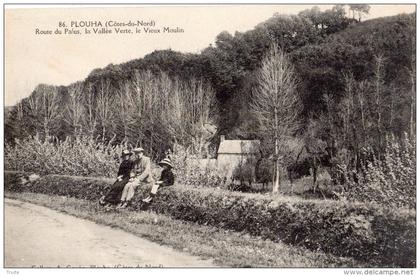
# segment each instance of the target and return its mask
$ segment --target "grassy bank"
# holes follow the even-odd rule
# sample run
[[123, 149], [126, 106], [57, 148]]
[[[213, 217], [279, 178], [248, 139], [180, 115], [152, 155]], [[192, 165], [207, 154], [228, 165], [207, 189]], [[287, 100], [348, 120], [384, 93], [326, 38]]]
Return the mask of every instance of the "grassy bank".
[[367, 265], [350, 258], [343, 258], [319, 252], [315, 252], [299, 247], [290, 246], [280, 242], [275, 242], [239, 232], [235, 232], [215, 227], [200, 225], [194, 223], [176, 220], [166, 216], [149, 211], [140, 212], [127, 210], [117, 211], [106, 211], [94, 202], [86, 200], [54, 195], [48, 195], [33, 193], [13, 193], [7, 192], [6, 197], [20, 200], [40, 205], [81, 218], [87, 219], [97, 223], [119, 228], [163, 245], [169, 246], [181, 251], [205, 258], [212, 258], [216, 265], [231, 267], [358, 267]]

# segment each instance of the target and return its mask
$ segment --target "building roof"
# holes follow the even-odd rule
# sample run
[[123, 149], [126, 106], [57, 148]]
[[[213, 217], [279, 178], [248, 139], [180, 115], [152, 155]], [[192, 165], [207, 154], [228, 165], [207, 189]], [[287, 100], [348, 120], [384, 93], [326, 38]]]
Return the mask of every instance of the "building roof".
[[223, 140], [225, 141], [221, 141], [220, 146], [219, 144], [218, 154], [254, 154], [259, 152], [260, 142], [259, 140]]

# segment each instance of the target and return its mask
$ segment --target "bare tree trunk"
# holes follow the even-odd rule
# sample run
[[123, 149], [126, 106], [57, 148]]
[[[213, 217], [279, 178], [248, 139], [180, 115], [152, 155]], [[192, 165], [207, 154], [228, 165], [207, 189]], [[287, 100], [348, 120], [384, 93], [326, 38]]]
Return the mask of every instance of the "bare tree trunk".
[[152, 157], [153, 147], [153, 134], [154, 136], [153, 130], [153, 126], [152, 128], [150, 138], [150, 154]]
[[273, 185], [273, 194], [275, 194], [279, 193], [280, 183], [280, 171], [279, 158], [278, 143], [278, 139], [276, 139], [275, 142], [275, 179]]
[[364, 87], [365, 89], [364, 83], [360, 83], [359, 86], [358, 96], [358, 100], [360, 108], [361, 120], [362, 128], [362, 132], [363, 146], [367, 145], [366, 144], [366, 131], [365, 112], [365, 108]]
[[97, 117], [96, 119], [97, 114], [94, 114], [95, 106], [95, 101], [92, 89], [93, 86], [90, 83], [88, 90], [86, 101], [87, 118], [86, 123], [86, 127], [89, 134], [90, 140], [94, 139], [94, 135], [96, 127]]
[[[34, 99], [34, 105], [32, 110], [36, 112], [39, 117], [39, 111], [43, 119], [43, 128], [46, 141], [50, 135], [52, 130], [54, 130], [54, 126], [56, 126], [57, 120], [61, 114], [61, 110], [59, 107], [59, 101], [58, 97], [57, 88], [53, 86], [45, 85], [38, 85], [36, 90], [39, 94], [41, 98]], [[40, 106], [37, 105], [40, 104]]]
[[381, 126], [382, 122], [381, 110], [382, 102], [382, 95], [383, 77], [384, 57], [381, 55], [379, 55], [375, 57], [376, 62], [375, 79], [375, 91], [376, 123], [377, 140], [378, 146], [377, 153], [377, 157], [379, 160], [381, 155], [382, 141], [382, 130]]
[[94, 131], [95, 131], [93, 127], [92, 126], [89, 130], [89, 135], [91, 140], [94, 139]]
[[102, 127], [102, 142], [106, 141], [105, 140], [105, 138], [106, 128], [104, 124]]
[[[394, 118], [395, 116], [394, 112], [395, 100], [395, 88], [394, 88], [391, 93], [393, 94], [391, 94], [390, 111], [389, 128], [391, 131], [393, 127]], [[411, 131], [410, 134], [411, 136]]]
[[45, 141], [48, 141], [49, 139], [49, 132], [48, 121], [46, 120], [44, 120], [44, 127]]
[[99, 84], [98, 92], [97, 96], [95, 110], [96, 108], [96, 119], [98, 119], [98, 123], [102, 126], [102, 140], [104, 143], [105, 139], [107, 125], [112, 127], [114, 118], [113, 110], [111, 108], [113, 105], [113, 101], [114, 99], [112, 91], [111, 83], [109, 79], [102, 79]]
[[279, 172], [280, 168], [279, 167], [279, 152], [278, 129], [278, 118], [277, 107], [276, 105], [274, 113], [275, 117], [275, 161], [276, 159], [275, 166], [275, 181], [273, 184], [273, 194], [277, 194], [279, 191], [280, 184], [279, 181], [280, 181]]
[[203, 138], [201, 134], [199, 138], [198, 153], [201, 159], [202, 154], [202, 150]]
[[19, 121], [21, 121], [23, 117], [23, 110], [22, 101], [20, 101], [17, 105], [17, 117]]

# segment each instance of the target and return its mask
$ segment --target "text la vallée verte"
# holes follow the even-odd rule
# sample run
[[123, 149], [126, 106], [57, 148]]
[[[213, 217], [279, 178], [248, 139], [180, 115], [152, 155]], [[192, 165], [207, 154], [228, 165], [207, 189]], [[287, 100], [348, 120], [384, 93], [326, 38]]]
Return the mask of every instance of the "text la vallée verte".
[[35, 28], [35, 35], [92, 35], [115, 34], [170, 34], [185, 33], [184, 29], [178, 26], [158, 26], [154, 20], [132, 20], [124, 21], [109, 20], [105, 21], [59, 21], [55, 28]]

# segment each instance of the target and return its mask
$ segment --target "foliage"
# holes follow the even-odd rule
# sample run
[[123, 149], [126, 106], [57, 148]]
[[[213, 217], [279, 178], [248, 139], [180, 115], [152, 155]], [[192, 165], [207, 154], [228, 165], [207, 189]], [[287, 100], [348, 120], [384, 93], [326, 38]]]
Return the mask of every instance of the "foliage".
[[[401, 136], [404, 130], [410, 130], [410, 138], [414, 137], [415, 122], [413, 109], [415, 102], [412, 93], [414, 81], [407, 81], [401, 91], [396, 90], [397, 83], [387, 83], [386, 70], [389, 58], [377, 53], [373, 58], [372, 64], [361, 72], [370, 72], [370, 77], [365, 76], [361, 81], [357, 71], [344, 71], [341, 78], [335, 79], [343, 83], [341, 88], [337, 88], [340, 93], [339, 95], [330, 92], [322, 97], [324, 108], [323, 112], [312, 113], [305, 132], [305, 144], [309, 147], [316, 145], [313, 151], [318, 153], [314, 157], [327, 156], [325, 166], [329, 167], [334, 183], [347, 186], [349, 182], [359, 183], [359, 177], [362, 184], [367, 182], [365, 169], [376, 167], [387, 158], [383, 155], [387, 150], [386, 137], [394, 135]], [[384, 187], [392, 183], [392, 177], [384, 177], [388, 183], [381, 188], [377, 187], [376, 192], [381, 193], [387, 193], [392, 190]], [[408, 120], [404, 123], [399, 122], [403, 113]], [[380, 198], [384, 195], [378, 195], [377, 202], [385, 203]], [[413, 68], [405, 68], [407, 72], [413, 72]], [[373, 198], [373, 192], [365, 194]], [[411, 207], [414, 201], [405, 205]], [[399, 93], [404, 94], [399, 97]]]
[[[232, 178], [227, 187], [228, 190], [235, 191], [247, 192], [251, 191], [252, 183], [255, 183], [256, 179], [256, 162], [253, 158], [249, 158], [240, 162], [234, 169], [232, 173]], [[236, 182], [239, 181], [239, 183]]]
[[223, 180], [219, 175], [216, 168], [203, 168], [200, 166], [201, 156], [190, 152], [189, 149], [176, 144], [174, 147], [173, 153], [171, 153], [170, 157], [174, 165], [174, 173], [176, 178], [176, 182], [185, 185], [190, 185], [198, 187], [220, 187], [223, 182]]
[[[238, 231], [242, 231], [276, 241], [282, 241], [289, 244], [303, 246], [315, 251], [321, 251], [341, 256], [351, 256], [357, 259], [367, 261], [373, 266], [402, 267], [416, 267], [415, 254], [415, 237], [416, 233], [415, 212], [412, 210], [380, 207], [374, 204], [307, 200], [283, 197], [269, 197], [217, 190], [206, 188], [197, 189], [182, 185], [176, 185], [161, 190], [150, 206], [153, 211], [170, 216], [174, 218]], [[23, 190], [27, 192], [50, 194], [97, 201], [105, 186], [113, 181], [90, 178], [48, 175], [25, 185]], [[137, 210], [142, 209], [142, 199], [150, 190], [150, 186], [139, 186], [131, 208]], [[5, 173], [5, 191], [11, 191], [11, 177], [12, 173]]]
[[[15, 138], [21, 139], [39, 134], [41, 138], [47, 139], [53, 136], [63, 140], [69, 137], [76, 139], [80, 136], [100, 137], [103, 143], [111, 141], [116, 144], [120, 143], [131, 144], [148, 148], [150, 156], [156, 159], [162, 158], [164, 152], [175, 141], [186, 146], [193, 146], [196, 152], [201, 152], [217, 129], [214, 123], [214, 118], [217, 114], [217, 107], [214, 100], [214, 93], [210, 85], [201, 79], [190, 78], [184, 81], [175, 76], [171, 77], [163, 72], [153, 73], [149, 70], [135, 70], [129, 73], [129, 78], [115, 80], [110, 76], [103, 78], [95, 78], [90, 81], [78, 82], [70, 85], [64, 89], [49, 85], [39, 85], [31, 95], [17, 104], [16, 108], [10, 112], [6, 126], [8, 131], [6, 142], [13, 144]], [[27, 121], [32, 123], [31, 127], [27, 127]]]
[[[371, 202], [375, 202], [383, 205], [399, 207], [403, 206], [412, 208], [416, 208], [416, 145], [415, 140], [409, 140], [406, 134], [405, 138], [400, 141], [394, 137], [390, 137], [386, 142], [386, 146], [383, 159], [378, 160], [374, 154], [370, 155], [372, 159], [367, 162], [367, 167], [361, 172], [356, 175], [357, 183], [354, 177], [349, 177], [343, 180], [348, 182], [349, 188], [346, 194], [349, 198], [362, 201]], [[343, 169], [343, 171], [349, 174], [348, 170]]]
[[273, 181], [273, 164], [272, 160], [270, 160], [266, 158], [263, 158], [258, 160], [257, 161], [255, 169], [256, 177], [256, 182], [260, 183], [264, 183], [266, 184]]
[[349, 8], [352, 12], [353, 20], [355, 17], [355, 11], [358, 15], [358, 21], [360, 22], [363, 15], [365, 14], [369, 14], [370, 8], [370, 6], [366, 4], [349, 4]]
[[[149, 71], [153, 75], [167, 74], [171, 79], [177, 79], [181, 82], [187, 82], [192, 79], [201, 80], [214, 89], [218, 107], [221, 111], [215, 119], [215, 123], [223, 134], [232, 133], [239, 136], [249, 136], [253, 134], [233, 132], [243, 124], [247, 124], [240, 117], [247, 108], [247, 99], [252, 88], [248, 85], [254, 81], [254, 71], [260, 67], [263, 58], [273, 43], [280, 47], [291, 56], [291, 60], [303, 82], [298, 90], [304, 101], [305, 119], [314, 111], [318, 112], [324, 107], [321, 100], [324, 94], [329, 93], [339, 96], [343, 81], [341, 77], [342, 71], [353, 71], [357, 80], [370, 77], [372, 73], [368, 68], [373, 60], [374, 54], [381, 52], [390, 59], [385, 69], [387, 82], [393, 82], [396, 78], [399, 88], [403, 88], [407, 81], [406, 67], [410, 67], [411, 54], [415, 35], [415, 16], [411, 14], [371, 20], [359, 23], [346, 17], [343, 6], [337, 5], [330, 9], [322, 12], [316, 7], [310, 10], [302, 11], [298, 16], [287, 16], [276, 14], [249, 31], [232, 34], [223, 31], [215, 39], [215, 44], [208, 47], [198, 54], [182, 53], [171, 50], [157, 50], [140, 59], [136, 59], [122, 64], [111, 64], [103, 68], [94, 69], [85, 80], [68, 86], [51, 87], [59, 92], [59, 107], [71, 105], [79, 97], [74, 97], [75, 86], [82, 85], [83, 95], [92, 94], [95, 98], [100, 92], [101, 82], [109, 82], [111, 91], [116, 92], [127, 83], [135, 80], [135, 71]], [[73, 135], [76, 129], [80, 130], [79, 113], [84, 108], [59, 108], [70, 116], [58, 116], [46, 121], [48, 126], [45, 130], [42, 119], [31, 115], [27, 103], [29, 98], [21, 102], [21, 109], [25, 115], [25, 120], [20, 120], [17, 107], [12, 110], [10, 119], [6, 120], [6, 138], [9, 142], [46, 130], [51, 131], [51, 135], [64, 139], [67, 135]], [[112, 125], [105, 128], [105, 140], [109, 140], [115, 131], [117, 141], [124, 140], [124, 124], [119, 116], [114, 116]], [[166, 132], [154, 134], [159, 123], [151, 129], [145, 129], [143, 125], [135, 125], [134, 130], [142, 134], [142, 141], [149, 143], [153, 135], [166, 136]], [[401, 112], [395, 126], [406, 126], [406, 112]], [[102, 127], [97, 121], [94, 137], [101, 133]], [[153, 144], [165, 144], [167, 139], [154, 140]], [[406, 108], [404, 101], [400, 106]], [[406, 99], [406, 95], [402, 94], [402, 99]]]
[[[76, 139], [68, 138], [63, 141], [56, 139], [42, 140], [38, 136], [26, 138], [22, 140], [16, 140], [14, 145], [6, 144], [5, 149], [5, 166], [6, 170], [33, 172], [41, 174], [54, 174], [84, 176], [115, 177], [120, 161], [121, 152], [128, 147], [122, 144], [113, 146], [111, 142], [106, 143], [89, 138], [81, 136]], [[223, 181], [215, 168], [202, 168], [200, 164], [201, 156], [180, 145], [176, 144], [173, 152], [168, 156], [172, 159], [174, 166], [174, 172], [177, 182], [182, 183], [186, 185], [215, 187], [220, 185]], [[154, 179], [159, 179], [161, 168], [152, 161], [152, 172]]]
[[[373, 183], [382, 183], [366, 195], [372, 197], [373, 190], [381, 191], [377, 198], [401, 197], [405, 199], [415, 177], [410, 164], [396, 165], [392, 163], [396, 157], [381, 154], [387, 150], [386, 135], [401, 136], [403, 132], [409, 132], [411, 138], [415, 138], [415, 89], [416, 85], [415, 58], [415, 14], [401, 15], [359, 22], [346, 18], [343, 6], [339, 5], [322, 12], [315, 7], [296, 16], [274, 15], [251, 30], [232, 34], [223, 31], [215, 38], [215, 44], [196, 54], [186, 54], [169, 50], [155, 51], [141, 59], [93, 70], [86, 79], [68, 86], [38, 85], [30, 96], [8, 110], [5, 124], [6, 168], [50, 173], [113, 176], [118, 164], [120, 144], [142, 145], [153, 159], [161, 159], [165, 151], [175, 143], [181, 144], [186, 152], [175, 158], [179, 169], [177, 177], [180, 181], [197, 186], [219, 186], [220, 181], [214, 171], [202, 172], [198, 167], [204, 149], [217, 143], [216, 134], [226, 134], [229, 138], [258, 139], [270, 149], [269, 135], [258, 135], [254, 132], [259, 123], [249, 103], [261, 80], [255, 72], [264, 67], [264, 58], [272, 45], [282, 48], [289, 58], [297, 78], [301, 80], [295, 87], [303, 106], [303, 113], [297, 117], [303, 124], [305, 146], [312, 152], [311, 157], [325, 156], [333, 163], [332, 176], [335, 183], [358, 183], [372, 179]], [[284, 155], [283, 171], [295, 156], [295, 148], [284, 143], [279, 154]], [[350, 5], [350, 9], [359, 19], [370, 10], [367, 5]], [[391, 162], [394, 170], [410, 175], [397, 180], [384, 169], [392, 166], [385, 162]], [[266, 160], [263, 172], [257, 178], [271, 179], [272, 172]], [[384, 187], [403, 187], [403, 178], [410, 187], [398, 192]], [[364, 158], [365, 154], [374, 155], [375, 161]], [[263, 158], [268, 158], [273, 151], [269, 149]], [[96, 146], [95, 137], [102, 142]], [[81, 136], [89, 134], [90, 140]], [[41, 137], [31, 140], [30, 136]]]
[[30, 172], [34, 172], [42, 174], [61, 174], [85, 176], [97, 176], [114, 177], [118, 171], [119, 161], [123, 147], [118, 145], [111, 145], [111, 143], [102, 143], [86, 137], [80, 137], [73, 139], [69, 137], [63, 141], [56, 139], [41, 140], [38, 135], [34, 137], [28, 137], [21, 140], [16, 140], [14, 146], [6, 144], [5, 149], [5, 168], [9, 170], [14, 170]]
[[384, 69], [385, 86], [394, 83], [399, 87], [396, 91], [401, 99], [397, 107], [398, 121], [393, 121], [393, 127], [400, 132], [408, 130], [407, 125], [408, 93], [410, 83], [407, 72], [407, 68], [411, 68], [411, 62], [415, 47], [413, 43], [415, 36], [415, 16], [411, 14], [370, 20], [363, 22], [345, 29], [330, 36], [321, 43], [306, 45], [291, 53], [291, 59], [302, 82], [299, 90], [304, 103], [306, 119], [313, 113], [317, 114], [321, 111], [325, 111], [325, 105], [322, 100], [325, 94], [330, 94], [335, 102], [339, 102], [344, 94], [345, 79], [342, 74], [349, 72], [353, 74], [356, 81], [371, 80], [374, 74], [375, 62], [374, 55], [381, 54], [387, 58]]
[[254, 158], [249, 158], [245, 160], [245, 161], [238, 164], [233, 171], [232, 174], [233, 179], [238, 180], [242, 183], [241, 184], [245, 182], [249, 184], [255, 182], [255, 168], [256, 164], [255, 160], [252, 159]]

